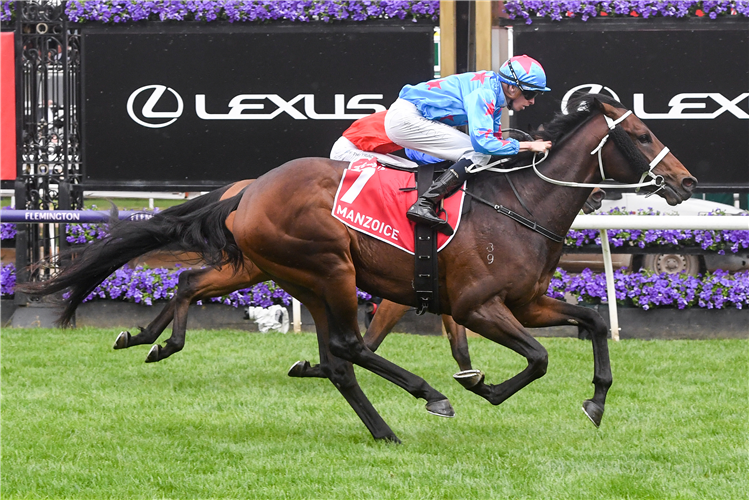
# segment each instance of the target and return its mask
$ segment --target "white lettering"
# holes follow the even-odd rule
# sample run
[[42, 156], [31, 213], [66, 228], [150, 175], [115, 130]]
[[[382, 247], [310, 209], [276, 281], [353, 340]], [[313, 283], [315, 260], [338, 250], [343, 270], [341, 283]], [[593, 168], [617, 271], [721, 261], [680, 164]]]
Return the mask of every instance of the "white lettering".
[[339, 205], [337, 205], [336, 208], [336, 215], [341, 215], [343, 219], [344, 218], [346, 217], [346, 213], [348, 209]]
[[369, 225], [372, 220], [372, 217], [368, 216], [366, 216], [366, 220], [367, 219], [363, 227], [368, 228], [370, 228], [370, 225]]
[[[718, 93], [684, 93], [678, 94], [670, 99], [669, 104], [670, 110], [666, 113], [649, 113], [644, 110], [644, 94], [636, 92], [633, 96], [633, 105], [634, 113], [641, 119], [713, 119], [727, 111], [740, 119], [749, 119], [749, 113], [739, 108], [737, 104], [749, 98], [749, 93], [744, 93], [731, 100]], [[721, 106], [715, 112], [688, 112], [688, 110], [704, 110], [707, 106], [705, 100], [709, 98]], [[684, 102], [688, 99], [701, 99], [701, 102]]]

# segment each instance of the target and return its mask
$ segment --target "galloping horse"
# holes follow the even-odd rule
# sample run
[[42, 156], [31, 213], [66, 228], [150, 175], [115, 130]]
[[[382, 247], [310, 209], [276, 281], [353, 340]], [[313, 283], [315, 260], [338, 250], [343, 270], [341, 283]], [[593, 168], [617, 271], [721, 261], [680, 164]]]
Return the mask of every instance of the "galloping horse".
[[[186, 325], [189, 305], [196, 301], [226, 294], [255, 285], [268, 278], [245, 257], [242, 268], [237, 272], [230, 267], [197, 269], [190, 269], [180, 274], [177, 291], [152, 321], [136, 335], [131, 335], [129, 331], [122, 331], [115, 340], [114, 349], [121, 349], [155, 342], [170, 322], [174, 321], [172, 334], [163, 346], [155, 345], [148, 352], [146, 362], [157, 362], [181, 350], [185, 345]], [[457, 324], [451, 316], [444, 314], [442, 319], [453, 356], [461, 371], [454, 376], [461, 384], [471, 388], [482, 375], [480, 371], [472, 369], [468, 348], [465, 328]], [[363, 338], [367, 347], [374, 352], [398, 322], [411, 308], [384, 299], [380, 304], [374, 317]], [[233, 197], [239, 193], [255, 179], [248, 179], [223, 187], [190, 203], [199, 206]], [[321, 365], [311, 365], [306, 360], [294, 364], [287, 374], [293, 377], [309, 377], [326, 378]], [[589, 214], [599, 208], [606, 192], [596, 187], [586, 201], [582, 211]], [[231, 214], [227, 219], [227, 227], [231, 232], [233, 224]], [[147, 219], [140, 224], [148, 224]]]
[[[469, 189], [471, 202], [460, 229], [439, 255], [441, 313], [451, 314], [458, 323], [524, 356], [529, 366], [513, 377], [495, 386], [480, 382], [473, 389], [497, 405], [546, 373], [548, 352], [524, 328], [573, 324], [591, 334], [594, 358], [594, 396], [582, 405], [593, 424], [600, 424], [611, 379], [606, 325], [595, 311], [544, 296], [564, 245], [556, 236], [565, 234], [597, 181], [606, 176], [620, 182], [646, 186], [674, 205], [690, 197], [697, 181], [640, 120], [611, 98], [584, 98], [569, 104], [570, 114], [557, 116], [536, 135], [553, 142], [553, 149], [544, 163], [513, 174], [516, 190], [511, 190], [505, 177], [489, 171], [476, 173]], [[356, 287], [398, 303], [416, 306], [416, 298], [411, 282], [414, 266], [411, 255], [348, 228], [331, 216], [334, 197], [347, 164], [317, 157], [293, 160], [264, 175], [234, 198], [214, 203], [191, 214], [155, 217], [160, 226], [143, 229], [136, 223], [118, 225], [120, 233], [143, 230], [162, 246], [166, 241], [176, 248], [199, 251], [208, 265], [240, 265], [246, 259], [307, 306], [316, 321], [321, 362], [326, 374], [355, 410], [376, 439], [398, 440], [359, 388], [351, 363], [358, 364], [403, 388], [416, 397], [427, 399], [427, 411], [448, 417], [454, 413], [447, 399], [423, 380], [368, 350], [358, 332]], [[114, 244], [118, 236], [111, 232], [109, 243], [93, 244], [54, 279], [25, 287], [26, 292], [45, 294], [71, 287], [69, 305], [85, 296], [116, 268]], [[534, 231], [504, 214], [518, 214], [523, 205], [535, 207]], [[233, 211], [232, 239], [224, 222]], [[529, 155], [519, 155], [518, 161], [530, 161]]]

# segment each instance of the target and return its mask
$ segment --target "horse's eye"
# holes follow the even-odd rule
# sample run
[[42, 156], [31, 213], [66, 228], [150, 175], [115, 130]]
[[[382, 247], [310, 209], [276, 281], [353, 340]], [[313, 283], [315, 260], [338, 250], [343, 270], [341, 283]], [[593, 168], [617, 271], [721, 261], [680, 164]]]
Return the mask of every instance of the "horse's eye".
[[638, 141], [644, 144], [652, 143], [652, 139], [649, 133], [647, 133], [641, 135], [637, 137]]

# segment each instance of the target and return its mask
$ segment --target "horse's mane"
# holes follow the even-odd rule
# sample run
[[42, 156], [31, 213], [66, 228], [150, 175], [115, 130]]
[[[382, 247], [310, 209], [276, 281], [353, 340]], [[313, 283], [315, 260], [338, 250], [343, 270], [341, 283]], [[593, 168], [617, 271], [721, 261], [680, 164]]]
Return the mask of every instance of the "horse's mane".
[[[551, 120], [543, 124], [531, 134], [534, 139], [547, 140], [552, 142], [552, 147], [592, 116], [599, 112], [597, 107], [591, 105], [593, 97], [601, 102], [622, 109], [626, 109], [620, 102], [610, 97], [600, 94], [593, 95], [585, 93], [580, 93], [572, 97], [568, 102], [567, 107], [568, 113], [557, 112]], [[527, 164], [532, 154], [531, 152], [523, 152], [514, 157], [502, 166], [502, 168], [511, 168], [516, 165]]]

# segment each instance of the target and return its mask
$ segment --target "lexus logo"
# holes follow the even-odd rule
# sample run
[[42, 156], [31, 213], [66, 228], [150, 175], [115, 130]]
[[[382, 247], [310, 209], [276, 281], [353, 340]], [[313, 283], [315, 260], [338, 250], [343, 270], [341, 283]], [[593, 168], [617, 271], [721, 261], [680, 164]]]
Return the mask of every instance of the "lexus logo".
[[[173, 123], [182, 115], [184, 107], [182, 98], [176, 91], [171, 88], [161, 85], [156, 84], [154, 85], [146, 85], [134, 91], [129, 97], [127, 103], [127, 111], [130, 117], [137, 123], [145, 127], [152, 128], [163, 128]], [[173, 99], [168, 96], [163, 100], [169, 102], [173, 107], [176, 98], [176, 111], [153, 111], [157, 104], [162, 98], [167, 90], [173, 95]], [[139, 94], [151, 90], [150, 95], [140, 111], [140, 116], [134, 111], [134, 103]]]
[[617, 94], [610, 88], [599, 84], [582, 84], [570, 89], [564, 96], [561, 102], [561, 109], [563, 114], [568, 114], [567, 105], [570, 99], [575, 93], [587, 91], [590, 94], [599, 94], [603, 91], [616, 100], [621, 102], [621, 100]]

